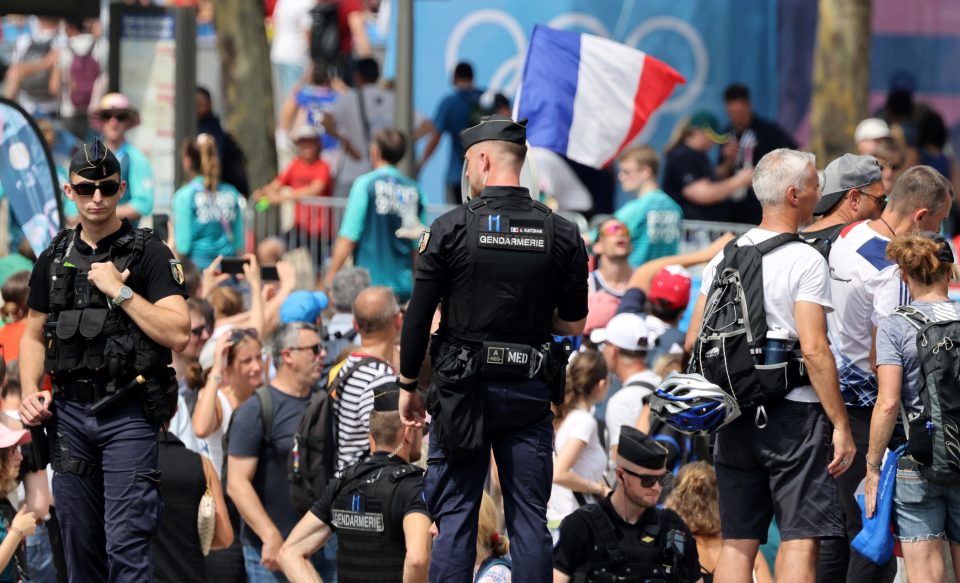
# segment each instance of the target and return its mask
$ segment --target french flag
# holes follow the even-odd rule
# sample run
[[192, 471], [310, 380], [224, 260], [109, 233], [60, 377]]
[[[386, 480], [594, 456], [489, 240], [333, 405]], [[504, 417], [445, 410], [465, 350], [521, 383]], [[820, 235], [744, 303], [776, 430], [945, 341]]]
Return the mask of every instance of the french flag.
[[637, 136], [653, 113], [669, 96], [676, 84], [685, 82], [684, 78], [670, 66], [640, 51], [619, 43], [593, 35], [557, 30], [537, 24], [534, 29], [527, 54], [517, 106], [516, 119], [528, 118], [527, 139], [532, 146], [544, 147], [577, 162], [597, 168], [608, 166]]

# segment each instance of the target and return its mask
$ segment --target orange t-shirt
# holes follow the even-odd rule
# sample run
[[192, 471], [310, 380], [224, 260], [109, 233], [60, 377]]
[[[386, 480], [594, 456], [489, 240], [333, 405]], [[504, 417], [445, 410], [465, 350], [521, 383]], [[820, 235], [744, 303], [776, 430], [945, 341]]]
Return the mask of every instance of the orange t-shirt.
[[26, 326], [26, 318], [6, 325], [0, 329], [0, 348], [2, 348], [4, 361], [8, 363], [13, 360], [18, 358], [20, 341]]

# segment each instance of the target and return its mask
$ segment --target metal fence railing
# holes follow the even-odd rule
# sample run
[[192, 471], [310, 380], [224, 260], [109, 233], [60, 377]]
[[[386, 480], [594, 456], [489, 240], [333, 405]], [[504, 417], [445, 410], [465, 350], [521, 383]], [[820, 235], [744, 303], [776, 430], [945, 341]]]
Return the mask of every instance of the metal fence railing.
[[[247, 248], [253, 251], [258, 242], [270, 236], [281, 236], [289, 249], [306, 248], [314, 258], [321, 258], [324, 263], [329, 259], [346, 207], [347, 200], [342, 198], [322, 197], [303, 198], [297, 203], [286, 203], [282, 208], [272, 207], [258, 211], [255, 204], [248, 204], [246, 213]], [[746, 232], [752, 225], [703, 221], [684, 221], [680, 252], [684, 253], [703, 248], [728, 231], [739, 235]], [[447, 204], [431, 204], [427, 206], [428, 224], [441, 215], [456, 206]], [[588, 221], [582, 214], [568, 211], [557, 213], [577, 224], [583, 234], [588, 232]], [[296, 224], [307, 228], [295, 229]]]

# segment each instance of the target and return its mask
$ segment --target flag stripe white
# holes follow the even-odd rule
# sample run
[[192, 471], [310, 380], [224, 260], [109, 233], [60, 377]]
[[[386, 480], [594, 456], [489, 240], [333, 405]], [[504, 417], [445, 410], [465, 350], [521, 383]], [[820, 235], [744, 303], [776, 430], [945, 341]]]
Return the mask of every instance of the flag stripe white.
[[636, 92], [639, 84], [645, 58], [644, 53], [619, 43], [590, 35], [582, 35], [581, 40], [580, 62], [572, 122], [566, 155], [572, 160], [595, 167], [599, 167], [617, 153], [617, 149], [625, 138], [634, 114]]

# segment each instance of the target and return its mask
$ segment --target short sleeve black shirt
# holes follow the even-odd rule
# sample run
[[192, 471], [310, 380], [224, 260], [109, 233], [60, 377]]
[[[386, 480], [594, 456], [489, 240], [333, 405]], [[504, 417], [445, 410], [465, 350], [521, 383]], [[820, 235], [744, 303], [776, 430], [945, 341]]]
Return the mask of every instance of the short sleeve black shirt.
[[678, 144], [667, 156], [664, 170], [662, 186], [663, 190], [681, 205], [686, 220], [731, 221], [731, 207], [728, 200], [714, 205], [701, 205], [688, 200], [683, 193], [684, 188], [693, 183], [703, 179], [715, 181], [715, 174], [714, 169], [707, 154], [689, 147], [685, 144]]
[[[412, 475], [396, 481], [396, 490], [392, 496], [391, 505], [388, 515], [405, 517], [412, 513], [420, 513], [430, 517], [429, 512], [423, 499], [423, 475]], [[331, 509], [340, 488], [341, 481], [337, 479], [330, 482], [323, 495], [311, 508], [312, 513], [332, 529], [337, 530], [332, 522], [332, 514]], [[375, 452], [367, 459], [383, 463], [391, 471], [402, 466], [404, 462], [398, 458], [390, 456], [384, 452]]]
[[[661, 515], [661, 535], [673, 529], [686, 533], [686, 540], [680, 576], [673, 581], [695, 581], [700, 578], [700, 565], [695, 541], [689, 529], [674, 511], [666, 509], [652, 509], [647, 511], [636, 524], [628, 524], [615, 512], [608, 497], [597, 503], [612, 522], [617, 536], [624, 550], [646, 543], [639, 542], [648, 521], [656, 520]], [[573, 575], [575, 571], [590, 560], [595, 542], [593, 533], [584, 510], [580, 509], [566, 517], [561, 524], [558, 542], [554, 548], [553, 557], [554, 568], [567, 575]]]
[[[149, 237], [145, 244], [143, 254], [137, 262], [130, 266], [130, 276], [125, 283], [134, 291], [152, 303], [172, 295], [187, 296], [184, 286], [175, 280], [171, 263], [176, 261], [171, 250], [157, 237]], [[29, 283], [30, 289], [27, 304], [30, 309], [44, 313], [49, 313], [49, 287], [52, 249], [48, 248], [41, 253], [33, 269]], [[125, 218], [119, 230], [98, 241], [97, 250], [105, 250], [133, 227]], [[94, 250], [80, 238], [78, 230], [74, 251], [90, 256]]]

